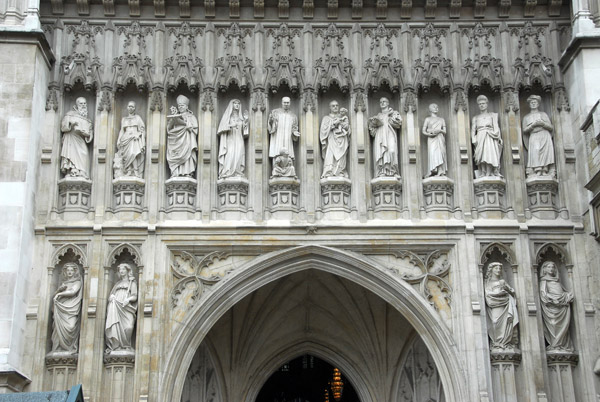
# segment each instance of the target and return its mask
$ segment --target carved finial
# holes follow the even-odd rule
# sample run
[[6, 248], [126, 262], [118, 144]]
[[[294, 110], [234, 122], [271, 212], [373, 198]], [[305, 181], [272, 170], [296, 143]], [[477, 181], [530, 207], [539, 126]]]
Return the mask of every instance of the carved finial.
[[458, 112], [459, 110], [466, 111], [467, 109], [467, 103], [465, 94], [463, 89], [461, 88], [456, 88], [455, 93], [455, 112]]
[[156, 25], [155, 30], [157, 32], [165, 32], [166, 30], [166, 29], [165, 25], [163, 21], [159, 21]]
[[499, 30], [500, 33], [507, 32], [509, 31], [508, 25], [507, 25], [506, 21], [503, 21], [500, 23]]
[[212, 22], [208, 22], [205, 29], [205, 32], [210, 32], [214, 33], [215, 31], [215, 27], [213, 23]]
[[460, 32], [460, 30], [457, 23], [456, 22], [452, 22], [454, 23], [451, 23], [449, 30], [450, 33], [456, 33]]
[[359, 35], [362, 31], [362, 30], [358, 23], [354, 23], [351, 32], [352, 34], [359, 33]]
[[163, 109], [162, 94], [160, 89], [154, 89], [152, 92], [150, 102], [150, 110], [154, 112], [159, 111], [157, 112], [162, 112]]
[[512, 89], [507, 89], [504, 93], [505, 110], [508, 114], [510, 111], [515, 113], [519, 111], [519, 107], [518, 94]]
[[401, 30], [399, 31], [403, 34], [404, 33], [410, 33], [410, 29], [407, 23], [403, 23], [401, 26]]
[[59, 29], [63, 30], [64, 28], [64, 24], [62, 20], [61, 19], [57, 19], [54, 25], [55, 29]]
[[257, 23], [254, 29], [255, 34], [256, 33], [263, 33], [265, 32], [264, 27], [262, 23]]
[[115, 27], [113, 21], [109, 19], [106, 23], [105, 26], [105, 30], [108, 31], [115, 31]]
[[313, 33], [313, 29], [312, 24], [308, 23], [306, 23], [303, 27], [303, 31], [302, 29], [303, 34], [306, 33]]
[[97, 109], [100, 112], [104, 111], [109, 112], [111, 111], [111, 94], [109, 90], [105, 89], [101, 91]]

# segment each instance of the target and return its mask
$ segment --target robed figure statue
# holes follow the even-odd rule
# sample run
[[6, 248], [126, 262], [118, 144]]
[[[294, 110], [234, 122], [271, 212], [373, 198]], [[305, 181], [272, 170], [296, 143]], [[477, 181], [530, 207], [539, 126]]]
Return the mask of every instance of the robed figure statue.
[[118, 271], [119, 281], [113, 286], [108, 299], [107, 313], [105, 329], [106, 343], [107, 348], [106, 352], [109, 353], [114, 350], [132, 350], [132, 337], [135, 326], [137, 311], [138, 290], [137, 285], [133, 271], [130, 265], [126, 263], [121, 263], [118, 267]]
[[196, 169], [197, 157], [197, 150], [198, 120], [189, 109], [189, 99], [183, 95], [177, 96], [177, 108], [171, 107], [171, 115], [167, 116], [167, 131], [168, 135], [167, 150], [167, 159], [171, 173], [171, 177], [185, 176], [192, 177]]
[[446, 127], [445, 120], [441, 117], [438, 116], [439, 109], [437, 103], [429, 105], [430, 116], [425, 119], [424, 122], [422, 132], [427, 138], [428, 166], [429, 176], [445, 176], [447, 171], [446, 150], [446, 141], [445, 137], [446, 133]]
[[70, 262], [65, 264], [62, 269], [62, 273], [64, 280], [58, 288], [53, 299], [53, 329], [51, 337], [52, 343], [52, 352], [67, 352], [73, 354], [78, 353], [78, 345], [80, 330], [80, 323], [81, 319], [80, 315], [82, 302], [83, 286], [79, 268], [75, 263]]
[[126, 176], [130, 176], [143, 178], [146, 145], [145, 132], [145, 125], [141, 117], [135, 113], [136, 109], [136, 105], [134, 101], [129, 101], [127, 108], [128, 115], [122, 118], [121, 125], [117, 141], [117, 152], [114, 163], [114, 172], [115, 178]]
[[571, 318], [571, 304], [574, 298], [572, 293], [565, 290], [560, 282], [557, 269], [555, 263], [551, 261], [547, 261], [541, 266], [540, 279], [540, 297], [545, 338], [548, 343], [547, 350], [554, 352], [573, 352], [573, 347], [571, 341], [569, 330]]
[[502, 275], [502, 264], [498, 262], [491, 262], [488, 267], [485, 278], [485, 284], [484, 288], [487, 314], [488, 330], [492, 351], [503, 351], [516, 349], [518, 342], [518, 332], [517, 327], [519, 320], [514, 289], [506, 283]]
[[70, 111], [66, 113], [61, 122], [61, 131], [63, 135], [61, 153], [61, 172], [67, 176], [89, 179], [90, 160], [88, 146], [87, 144], [91, 142], [93, 138], [93, 126], [91, 121], [88, 117], [87, 101], [82, 97], [76, 98], [76, 103]]
[[338, 102], [334, 100], [330, 104], [330, 113], [323, 118], [320, 129], [320, 139], [322, 150], [322, 155], [324, 160], [322, 178], [331, 177], [348, 177], [346, 168], [349, 143], [350, 128], [347, 109], [343, 108], [340, 110]]
[[292, 141], [297, 141], [300, 136], [298, 125], [298, 118], [290, 109], [291, 101], [289, 97], [284, 97], [282, 100], [282, 107], [273, 110], [269, 113], [267, 130], [270, 135], [269, 157], [274, 159], [282, 154], [282, 150], [285, 149], [289, 158], [293, 161], [295, 157], [294, 149]]
[[552, 136], [553, 127], [547, 114], [539, 110], [541, 97], [536, 95], [532, 95], [527, 98], [530, 108], [530, 112], [523, 117], [522, 125], [525, 144], [528, 150], [527, 176], [535, 175], [537, 176], [544, 175], [554, 177], [556, 173], [555, 164], [554, 146]]
[[477, 102], [481, 113], [472, 118], [471, 132], [472, 142], [475, 147], [474, 154], [475, 163], [478, 170], [478, 177], [485, 177], [494, 176], [501, 177], [500, 168], [503, 143], [499, 126], [497, 113], [488, 112], [488, 98], [483, 95], [477, 96]]
[[380, 99], [381, 112], [369, 119], [368, 124], [369, 133], [374, 137], [373, 146], [374, 167], [375, 171], [374, 173], [375, 177], [395, 177], [400, 175], [398, 156], [398, 150], [397, 131], [401, 126], [402, 120], [399, 112], [392, 109], [389, 105], [389, 100], [384, 97]]
[[219, 141], [218, 163], [219, 165], [218, 178], [222, 179], [230, 177], [243, 177], [245, 173], [245, 148], [244, 139], [249, 136], [248, 112], [246, 111], [242, 114], [241, 102], [237, 99], [233, 99], [229, 103], [222, 117], [218, 127], [217, 134]]

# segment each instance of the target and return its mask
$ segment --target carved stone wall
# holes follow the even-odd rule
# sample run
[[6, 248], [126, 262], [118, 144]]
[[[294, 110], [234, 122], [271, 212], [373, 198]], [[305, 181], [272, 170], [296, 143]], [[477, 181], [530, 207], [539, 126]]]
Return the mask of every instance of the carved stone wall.
[[[598, 355], [596, 244], [588, 235], [585, 147], [577, 140], [583, 107], [573, 86], [577, 79], [563, 75], [574, 29], [567, 4], [556, 2], [468, 2], [402, 1], [353, 2], [119, 1], [51, 0], [40, 2], [42, 30], [57, 61], [37, 102], [46, 102], [37, 151], [30, 159], [36, 173], [35, 214], [31, 214], [32, 260], [27, 283], [27, 321], [22, 333], [32, 347], [22, 352], [23, 367], [32, 381], [27, 390], [64, 387], [80, 380], [91, 401], [125, 400], [231, 400], [252, 402], [265, 379], [285, 361], [310, 352], [336, 365], [347, 375], [363, 402], [420, 400], [453, 401], [564, 401], [595, 401], [600, 384], [591, 369]], [[83, 295], [79, 354], [67, 363], [47, 360], [56, 267], [73, 254], [82, 268]], [[548, 258], [557, 263], [563, 284], [574, 296], [571, 308], [573, 350], [566, 356], [547, 353], [539, 294], [539, 264]], [[106, 353], [105, 336], [106, 313], [117, 262], [130, 262], [139, 288], [132, 351], [127, 357]], [[519, 317], [517, 349], [502, 353], [491, 348], [484, 276], [488, 264], [501, 262], [504, 282], [511, 287]], [[94, 136], [89, 145], [89, 181], [68, 187], [61, 171], [62, 121], [80, 96], [86, 99]], [[540, 95], [540, 108], [552, 122], [557, 177], [543, 183], [526, 181], [529, 153], [522, 125], [530, 94]], [[248, 116], [249, 136], [244, 139], [245, 169], [237, 183], [219, 181], [219, 122], [232, 99], [239, 99]], [[129, 100], [145, 125], [146, 139], [143, 180], [125, 185], [112, 181], [118, 136]], [[188, 110], [198, 121], [196, 168], [190, 176], [170, 177], [167, 130], [179, 94], [189, 98]], [[333, 99], [348, 111], [349, 141], [346, 178], [321, 182], [324, 158], [319, 129]], [[380, 98], [386, 97], [403, 122], [397, 134], [399, 174], [376, 178], [373, 143], [368, 120], [380, 112]], [[294, 176], [274, 178], [267, 118], [289, 96], [291, 112], [298, 117], [299, 140], [292, 144]], [[473, 118], [481, 113], [478, 95], [488, 97], [488, 111], [496, 114], [502, 151], [496, 176], [477, 177], [472, 132]], [[433, 102], [445, 123], [446, 175], [429, 177], [427, 139], [421, 130]], [[67, 202], [72, 193], [77, 196], [73, 208]]]

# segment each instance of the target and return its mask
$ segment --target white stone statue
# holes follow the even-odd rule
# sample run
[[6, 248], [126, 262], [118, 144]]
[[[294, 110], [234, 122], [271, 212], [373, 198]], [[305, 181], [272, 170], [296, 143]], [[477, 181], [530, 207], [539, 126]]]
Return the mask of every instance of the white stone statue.
[[322, 178], [331, 177], [348, 177], [346, 168], [349, 143], [350, 129], [348, 115], [348, 110], [344, 108], [339, 109], [339, 103], [335, 100], [330, 102], [330, 113], [323, 118], [320, 129], [320, 139], [322, 150], [322, 156], [324, 160]]
[[219, 164], [218, 178], [222, 179], [230, 177], [243, 177], [245, 173], [245, 149], [244, 138], [248, 138], [249, 133], [248, 114], [247, 110], [242, 113], [241, 101], [237, 99], [233, 99], [229, 103], [222, 117], [217, 130], [217, 135], [220, 139], [219, 144], [218, 162]]
[[52, 342], [52, 352], [67, 352], [73, 354], [78, 353], [78, 345], [80, 330], [80, 310], [81, 312], [83, 286], [79, 268], [76, 263], [65, 263], [62, 270], [63, 281], [56, 291], [53, 300], [53, 329], [51, 338]]
[[143, 178], [146, 145], [145, 130], [145, 125], [141, 117], [135, 113], [136, 109], [136, 105], [134, 101], [129, 101], [127, 108], [127, 116], [122, 118], [121, 125], [117, 141], [117, 152], [113, 165], [114, 177], [117, 178], [128, 176]]
[[571, 315], [571, 310], [570, 306], [574, 298], [572, 293], [565, 290], [560, 282], [557, 269], [555, 263], [551, 261], [547, 261], [542, 265], [540, 275], [540, 296], [545, 338], [548, 343], [547, 350], [554, 352], [572, 352], [573, 348], [571, 342], [569, 330]]
[[425, 119], [424, 122], [422, 132], [427, 138], [428, 152], [428, 168], [429, 172], [428, 176], [445, 176], [447, 171], [446, 148], [446, 142], [445, 138], [446, 132], [446, 127], [445, 120], [441, 117], [438, 116], [439, 109], [437, 103], [429, 105], [430, 116]]
[[118, 265], [118, 275], [120, 279], [112, 288], [108, 301], [105, 331], [106, 344], [108, 353], [115, 350], [133, 350], [132, 343], [132, 335], [135, 327], [137, 311], [138, 290], [132, 267], [126, 263], [122, 263]]
[[273, 164], [273, 168], [271, 178], [278, 177], [288, 177], [297, 178], [294, 167], [293, 162], [286, 148], [282, 148], [279, 155], [275, 158]]
[[78, 177], [89, 179], [90, 160], [88, 146], [87, 144], [91, 142], [93, 138], [93, 125], [91, 121], [88, 117], [87, 103], [84, 97], [80, 97], [76, 99], [76, 103], [70, 111], [66, 113], [61, 122], [61, 131], [63, 134], [61, 154], [61, 172], [67, 176]]
[[293, 145], [293, 141], [297, 141], [300, 135], [298, 128], [298, 119], [296, 115], [290, 111], [290, 107], [291, 101], [289, 97], [284, 97], [282, 100], [282, 108], [278, 108], [271, 111], [268, 118], [268, 132], [270, 135], [269, 158], [275, 158], [283, 153], [280, 151], [285, 148], [290, 159], [295, 160]]
[[183, 95], [177, 96], [177, 107], [172, 106], [170, 110], [171, 115], [167, 116], [167, 131], [168, 135], [167, 152], [167, 159], [171, 173], [171, 177], [178, 177], [182, 176], [193, 177], [197, 163], [197, 150], [198, 120], [189, 109], [189, 99]]
[[514, 289], [505, 282], [502, 273], [502, 264], [498, 262], [492, 262], [488, 266], [485, 278], [485, 287], [484, 285], [488, 328], [488, 334], [490, 339], [492, 351], [503, 351], [516, 349], [518, 342], [518, 332], [517, 327], [519, 320], [516, 304], [516, 298]]
[[471, 132], [472, 142], [475, 147], [474, 158], [479, 173], [477, 177], [487, 177], [492, 176], [503, 177], [500, 173], [500, 168], [503, 143], [499, 126], [497, 113], [488, 112], [488, 98], [483, 95], [477, 96], [477, 102], [481, 113], [472, 118]]
[[543, 175], [555, 177], [555, 163], [554, 146], [552, 136], [553, 127], [547, 114], [543, 112], [539, 111], [541, 97], [536, 95], [532, 95], [527, 98], [530, 108], [530, 113], [524, 116], [522, 124], [524, 139], [528, 152], [527, 175], [534, 175], [538, 176]]
[[392, 177], [399, 176], [399, 172], [397, 134], [396, 130], [401, 127], [402, 120], [399, 112], [392, 109], [389, 105], [389, 100], [383, 96], [380, 101], [381, 112], [369, 119], [368, 126], [370, 134], [374, 137], [373, 146], [375, 177]]

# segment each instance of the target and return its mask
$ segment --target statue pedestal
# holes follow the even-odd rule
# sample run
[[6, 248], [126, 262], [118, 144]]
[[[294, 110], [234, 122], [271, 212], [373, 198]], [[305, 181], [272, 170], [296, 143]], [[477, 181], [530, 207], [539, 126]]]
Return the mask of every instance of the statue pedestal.
[[531, 212], [535, 217], [543, 219], [555, 219], [558, 215], [557, 201], [558, 189], [558, 181], [554, 178], [550, 176], [530, 176], [526, 181], [528, 200], [528, 206]]
[[387, 177], [383, 176], [371, 180], [371, 187], [374, 200], [374, 209], [375, 217], [379, 219], [398, 219], [402, 206], [401, 194], [402, 188], [402, 183], [400, 177]]
[[488, 176], [484, 177], [481, 177], [474, 180], [474, 187], [477, 210], [482, 218], [494, 218], [498, 219], [502, 217], [505, 211], [505, 201], [506, 183], [504, 179], [498, 176]]
[[219, 199], [218, 212], [222, 214], [224, 219], [241, 219], [243, 214], [247, 213], [247, 204], [249, 184], [248, 180], [242, 177], [230, 177], [228, 178], [217, 180], [218, 201]]
[[573, 378], [573, 369], [578, 363], [578, 356], [575, 352], [551, 351], [547, 351], [547, 360], [549, 375], [549, 379], [550, 395], [553, 396], [553, 400], [559, 400], [561, 401], [576, 402]]
[[432, 213], [434, 218], [448, 219], [453, 210], [453, 201], [454, 181], [445, 176], [432, 176], [423, 180], [424, 206], [427, 213]]
[[143, 210], [143, 200], [145, 188], [145, 182], [143, 179], [131, 176], [125, 176], [112, 180], [113, 188], [114, 210], [116, 213], [125, 212], [132, 212], [135, 214], [140, 214]]
[[347, 219], [350, 212], [351, 181], [347, 178], [343, 177], [328, 177], [320, 179], [321, 193], [321, 207], [326, 219]]
[[172, 177], [166, 181], [167, 205], [166, 212], [171, 214], [175, 218], [180, 217], [180, 213], [185, 213], [180, 218], [187, 219], [187, 213], [195, 214], [195, 206], [197, 183], [196, 179], [181, 176], [183, 177]]
[[68, 389], [77, 384], [76, 371], [77, 370], [78, 354], [69, 352], [51, 352], [46, 355], [46, 366], [45, 389], [53, 389], [55, 390]]
[[270, 211], [274, 219], [280, 219], [291, 220], [298, 211], [298, 205], [300, 190], [300, 183], [298, 179], [293, 177], [274, 177], [269, 180], [270, 207]]
[[116, 401], [132, 401], [134, 396], [133, 393], [134, 388], [130, 385], [134, 383], [134, 374], [135, 352], [132, 350], [120, 350], [118, 351], [112, 351], [104, 355], [105, 369], [103, 383], [103, 392], [107, 400]]
[[90, 208], [91, 200], [92, 181], [81, 177], [74, 177], [68, 176], [58, 181], [59, 194], [58, 213], [65, 213], [65, 219], [74, 218], [81, 218], [83, 215], [87, 214]]
[[521, 363], [521, 354], [519, 349], [503, 351], [492, 350], [490, 354], [492, 371], [492, 390], [494, 397], [493, 401], [500, 402], [518, 402], [517, 395], [516, 367]]

